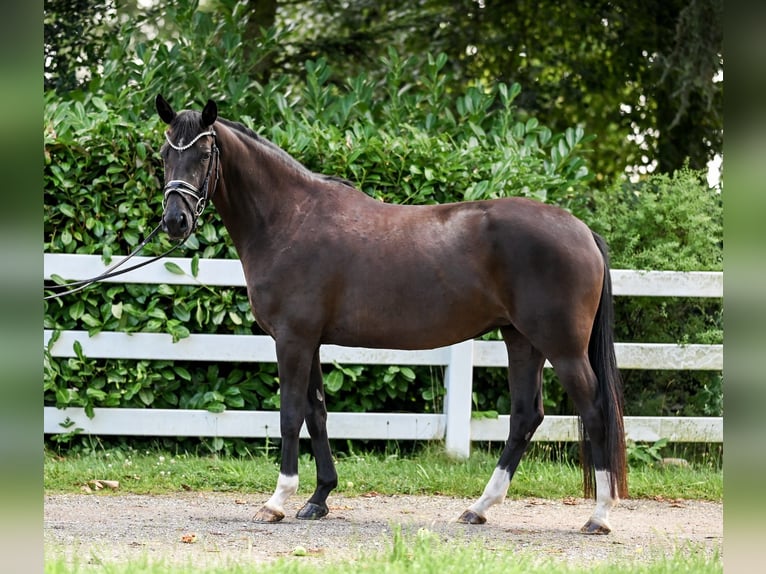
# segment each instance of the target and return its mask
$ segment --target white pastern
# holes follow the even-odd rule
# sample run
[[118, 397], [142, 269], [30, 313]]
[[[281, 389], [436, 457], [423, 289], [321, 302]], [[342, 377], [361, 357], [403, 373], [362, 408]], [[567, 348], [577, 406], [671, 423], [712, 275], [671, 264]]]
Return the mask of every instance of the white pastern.
[[502, 503], [506, 496], [510, 483], [510, 476], [506, 469], [496, 467], [481, 496], [470, 508], [474, 513], [485, 518], [487, 509], [496, 504]]
[[618, 503], [619, 499], [611, 496], [611, 472], [603, 470], [598, 470], [595, 472], [596, 486], [596, 506], [591, 521], [611, 529], [609, 521], [609, 514], [612, 508]]
[[297, 474], [293, 476], [288, 476], [280, 473], [275, 491], [270, 499], [266, 502], [265, 506], [284, 515], [284, 504], [288, 498], [297, 492], [299, 482], [299, 478]]

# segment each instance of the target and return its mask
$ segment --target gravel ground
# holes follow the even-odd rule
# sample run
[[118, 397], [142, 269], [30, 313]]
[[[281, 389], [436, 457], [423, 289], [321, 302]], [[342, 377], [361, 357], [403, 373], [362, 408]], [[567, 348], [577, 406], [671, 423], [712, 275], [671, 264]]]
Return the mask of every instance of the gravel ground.
[[295, 547], [304, 547], [308, 555], [299, 559], [312, 561], [349, 560], [390, 549], [393, 530], [400, 524], [404, 532], [431, 531], [441, 539], [466, 543], [474, 540], [490, 549], [511, 549], [575, 563], [592, 563], [596, 561], [643, 561], [689, 548], [722, 558], [723, 508], [721, 503], [679, 500], [624, 500], [612, 513], [613, 532], [606, 536], [585, 536], [578, 532], [592, 510], [592, 501], [574, 498], [562, 500], [509, 499], [489, 511], [487, 524], [479, 526], [458, 524], [455, 520], [471, 500], [439, 496], [330, 496], [330, 515], [318, 521], [299, 521], [293, 516], [304, 500], [294, 496], [286, 506], [287, 517], [279, 524], [257, 524], [251, 518], [267, 497], [216, 493], [187, 493], [168, 495], [127, 495], [100, 493], [92, 494], [45, 495], [44, 510], [44, 537], [46, 558], [65, 556], [69, 561], [123, 561], [147, 558], [182, 564], [215, 565], [272, 561], [282, 557], [293, 558]]

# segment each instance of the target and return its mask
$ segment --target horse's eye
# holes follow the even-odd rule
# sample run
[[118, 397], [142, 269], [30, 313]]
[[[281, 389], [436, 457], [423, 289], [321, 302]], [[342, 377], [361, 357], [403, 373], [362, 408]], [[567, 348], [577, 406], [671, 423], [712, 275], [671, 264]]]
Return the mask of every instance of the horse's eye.
[[208, 152], [203, 152], [202, 157], [201, 159], [204, 161], [210, 160], [211, 154], [208, 150]]

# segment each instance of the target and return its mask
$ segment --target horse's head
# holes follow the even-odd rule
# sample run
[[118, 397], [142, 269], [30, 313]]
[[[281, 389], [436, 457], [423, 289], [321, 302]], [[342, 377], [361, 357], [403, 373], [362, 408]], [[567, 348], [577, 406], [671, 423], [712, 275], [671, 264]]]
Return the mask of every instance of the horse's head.
[[[213, 193], [218, 182], [219, 157], [213, 125], [217, 117], [217, 104], [210, 99], [201, 113], [187, 110], [176, 113], [162, 95], [157, 95], [156, 105], [159, 116], [169, 127], [165, 134], [166, 140], [160, 151], [164, 164], [165, 179], [162, 222], [163, 228], [172, 239], [181, 239], [186, 237], [192, 232], [196, 221]], [[211, 176], [214, 180], [211, 188]]]

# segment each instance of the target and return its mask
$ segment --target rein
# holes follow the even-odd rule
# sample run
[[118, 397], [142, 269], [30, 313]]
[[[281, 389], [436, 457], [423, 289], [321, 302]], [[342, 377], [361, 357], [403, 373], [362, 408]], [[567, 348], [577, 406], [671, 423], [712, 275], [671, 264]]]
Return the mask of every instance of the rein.
[[45, 300], [55, 299], [81, 291], [95, 283], [113, 277], [135, 270], [167, 256], [181, 246], [188, 236], [180, 240], [173, 246], [161, 254], [153, 257], [143, 262], [134, 265], [125, 269], [116, 270], [141, 251], [146, 244], [162, 229], [161, 224], [154, 228], [146, 238], [126, 257], [111, 266], [98, 276], [88, 279], [70, 282], [62, 285], [56, 285], [44, 288], [48, 290], [54, 290], [58, 288], [67, 288], [67, 290], [52, 294], [43, 298]]
[[[207, 173], [200, 189], [184, 180], [171, 180], [163, 187], [163, 212], [170, 193], [178, 193], [188, 206], [187, 196], [196, 201], [192, 210], [193, 220], [189, 228], [189, 233], [168, 250], [143, 262], [134, 265], [125, 269], [116, 270], [141, 251], [162, 228], [162, 223], [155, 227], [150, 233], [128, 256], [111, 266], [98, 276], [88, 279], [70, 282], [62, 285], [57, 285], [45, 288], [52, 291], [58, 288], [68, 289], [42, 298], [46, 300], [55, 299], [81, 291], [95, 283], [113, 277], [138, 269], [169, 255], [184, 243], [195, 228], [199, 218], [216, 190], [220, 173], [219, 149], [216, 143], [216, 132], [212, 129], [199, 134], [186, 145], [180, 146], [173, 143], [166, 132], [165, 137], [170, 146], [177, 151], [182, 152], [188, 149], [204, 136], [213, 136], [212, 155], [208, 164]], [[213, 170], [213, 163], [215, 163], [215, 181], [212, 193], [208, 194], [210, 176]]]

